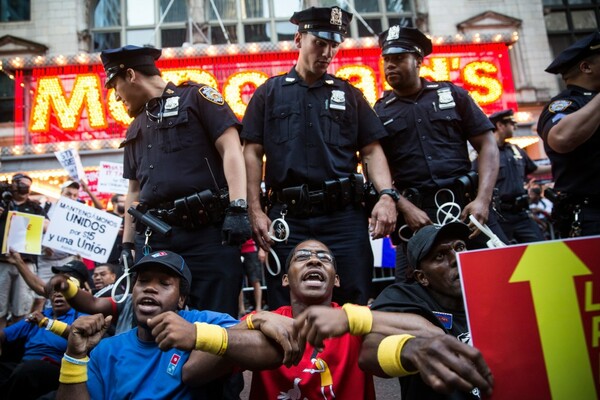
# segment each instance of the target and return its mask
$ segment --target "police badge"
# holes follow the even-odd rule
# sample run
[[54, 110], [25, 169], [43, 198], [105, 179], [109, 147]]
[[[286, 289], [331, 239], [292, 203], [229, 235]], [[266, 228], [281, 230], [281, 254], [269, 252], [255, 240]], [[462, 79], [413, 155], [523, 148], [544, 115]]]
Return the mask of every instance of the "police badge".
[[333, 7], [331, 11], [331, 13], [330, 24], [340, 26], [342, 26], [342, 13], [341, 9], [337, 7]]
[[388, 37], [387, 35], [386, 41], [395, 40], [399, 38], [400, 27], [399, 25], [395, 25], [391, 27], [390, 26], [388, 33]]
[[345, 92], [340, 90], [332, 90], [331, 94], [330, 107], [331, 109], [344, 110], [346, 109], [345, 104]]
[[164, 108], [163, 117], [167, 117], [174, 116], [178, 114], [179, 102], [179, 96], [173, 96], [175, 97], [170, 97], [166, 99], [166, 100]]
[[438, 97], [439, 107], [442, 110], [452, 108], [454, 108], [456, 105], [451, 92], [450, 88], [446, 87], [444, 87], [437, 90]]

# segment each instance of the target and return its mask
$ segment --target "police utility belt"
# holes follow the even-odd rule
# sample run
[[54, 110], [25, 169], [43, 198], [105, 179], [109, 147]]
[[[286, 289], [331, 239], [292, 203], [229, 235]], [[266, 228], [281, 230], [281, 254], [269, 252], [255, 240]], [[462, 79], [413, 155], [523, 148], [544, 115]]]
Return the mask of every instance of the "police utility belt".
[[[205, 225], [215, 224], [223, 221], [229, 202], [228, 189], [221, 189], [217, 192], [206, 188], [206, 190], [184, 197], [152, 207], [145, 203], [141, 203], [136, 206], [137, 210], [144, 214], [149, 215], [167, 223], [169, 225], [193, 230]], [[140, 219], [136, 219], [136, 233], [143, 233], [147, 226]]]
[[329, 180], [325, 181], [320, 185], [313, 186], [306, 184], [280, 189], [282, 190], [271, 189], [268, 194], [269, 208], [278, 203], [285, 205], [290, 215], [301, 217], [323, 215], [346, 209], [350, 206], [360, 207], [367, 200], [366, 196], [368, 192], [373, 192], [376, 199], [377, 193], [370, 189], [370, 184], [365, 184], [364, 179], [362, 174], [353, 174], [348, 177]]
[[529, 209], [529, 198], [528, 194], [517, 195], [519, 196], [507, 197], [500, 197], [495, 205], [498, 210], [507, 212], [518, 213]]

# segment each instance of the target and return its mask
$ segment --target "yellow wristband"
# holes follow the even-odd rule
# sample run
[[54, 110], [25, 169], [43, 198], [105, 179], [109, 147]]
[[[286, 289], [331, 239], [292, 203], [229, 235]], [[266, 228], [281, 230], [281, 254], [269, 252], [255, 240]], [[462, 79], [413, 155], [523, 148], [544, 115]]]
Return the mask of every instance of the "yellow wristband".
[[352, 335], [360, 336], [365, 335], [371, 332], [373, 320], [373, 316], [371, 311], [368, 307], [351, 304], [347, 303], [342, 307], [346, 314], [348, 319], [349, 326], [349, 330]]
[[59, 336], [63, 336], [62, 335], [68, 326], [68, 324], [62, 321], [56, 320], [54, 320], [53, 323], [49, 329], [50, 331]]
[[66, 300], [70, 299], [76, 295], [79, 289], [75, 282], [74, 282], [70, 279], [68, 279], [67, 282], [68, 288], [63, 292], [62, 293]]
[[40, 328], [45, 327], [45, 325], [49, 320], [49, 318], [48, 317], [44, 317], [38, 324], [38, 325]]
[[224, 354], [227, 349], [228, 343], [228, 337], [227, 330], [217, 325], [195, 322], [196, 332], [196, 336], [195, 349], [203, 351], [220, 356]]
[[377, 356], [379, 365], [386, 374], [391, 377], [401, 377], [418, 373], [418, 371], [408, 371], [402, 366], [401, 359], [401, 353], [403, 348], [407, 341], [415, 337], [406, 333], [401, 335], [394, 335], [384, 338], [378, 346]]
[[255, 330], [254, 323], [253, 325], [252, 318], [253, 314], [249, 314], [246, 319], [247, 328], [250, 330]]
[[87, 382], [88, 378], [87, 373], [87, 361], [90, 359], [87, 357], [81, 360], [84, 364], [75, 364], [70, 362], [64, 358], [62, 359], [59, 380], [60, 383], [71, 384], [82, 383]]

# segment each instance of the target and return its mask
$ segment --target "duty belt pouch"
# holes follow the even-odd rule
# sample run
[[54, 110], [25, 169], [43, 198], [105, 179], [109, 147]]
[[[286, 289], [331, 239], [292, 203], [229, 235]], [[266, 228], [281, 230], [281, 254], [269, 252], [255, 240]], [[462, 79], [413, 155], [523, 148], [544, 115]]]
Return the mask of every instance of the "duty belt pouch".
[[365, 185], [364, 178], [362, 174], [355, 173], [350, 176], [352, 190], [353, 188], [352, 200], [355, 206], [360, 206], [364, 202], [365, 192]]
[[340, 184], [341, 194], [341, 200], [340, 209], [344, 209], [345, 208], [352, 203], [352, 185], [350, 179], [351, 178], [342, 178], [338, 180]]
[[324, 181], [323, 186], [324, 194], [325, 196], [324, 207], [327, 212], [332, 212], [341, 209], [341, 198], [342, 194], [340, 181], [336, 180]]
[[293, 187], [285, 188], [281, 191], [282, 198], [279, 200], [286, 204], [291, 214], [298, 216], [308, 215], [310, 211], [309, 196], [309, 191], [307, 185], [303, 184], [303, 185]]
[[455, 191], [455, 196], [457, 196], [456, 202], [463, 207], [470, 202], [475, 199], [477, 190], [478, 182], [478, 175], [475, 171], [471, 171], [465, 175], [459, 177], [455, 179], [454, 185]]

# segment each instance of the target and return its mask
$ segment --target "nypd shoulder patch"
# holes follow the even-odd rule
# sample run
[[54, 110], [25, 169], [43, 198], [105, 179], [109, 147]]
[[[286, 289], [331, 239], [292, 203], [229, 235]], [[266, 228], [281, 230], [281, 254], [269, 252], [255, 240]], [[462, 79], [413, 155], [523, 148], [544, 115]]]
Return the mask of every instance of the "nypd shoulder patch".
[[209, 86], [203, 86], [203, 87], [199, 89], [199, 93], [207, 100], [219, 105], [223, 105], [224, 104], [224, 100], [221, 94], [215, 89]]
[[572, 103], [572, 101], [564, 100], [558, 100], [553, 102], [548, 106], [548, 110], [553, 113], [559, 112], [564, 110], [568, 108]]

